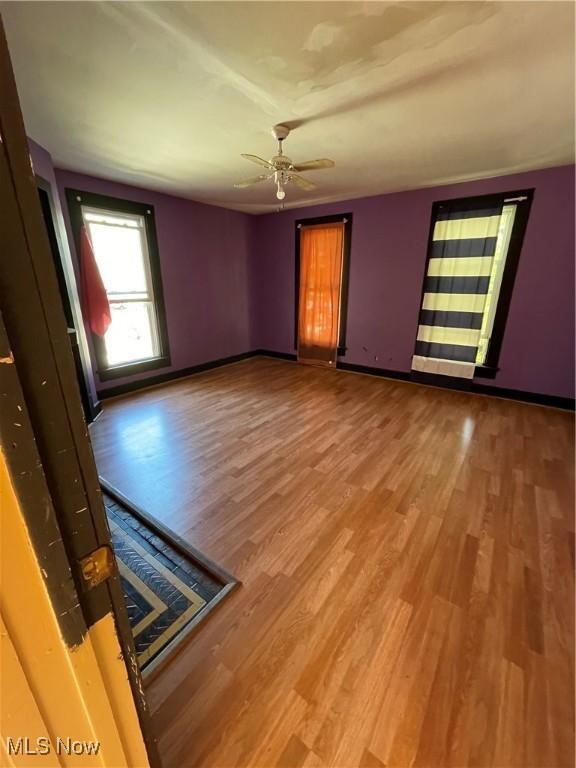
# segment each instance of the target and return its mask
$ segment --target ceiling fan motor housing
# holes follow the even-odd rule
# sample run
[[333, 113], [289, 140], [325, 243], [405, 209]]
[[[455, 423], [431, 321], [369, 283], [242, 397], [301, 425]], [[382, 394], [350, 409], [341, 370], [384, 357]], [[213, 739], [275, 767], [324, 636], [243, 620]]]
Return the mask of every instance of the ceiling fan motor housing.
[[298, 174], [300, 171], [315, 170], [334, 167], [334, 161], [327, 159], [321, 159], [295, 164], [290, 158], [283, 154], [282, 143], [290, 133], [290, 127], [281, 123], [272, 127], [272, 134], [278, 142], [278, 154], [268, 160], [255, 155], [247, 154], [241, 156], [267, 169], [267, 173], [262, 173], [257, 177], [246, 180], [234, 185], [241, 188], [272, 179], [277, 187], [276, 195], [279, 200], [283, 200], [285, 196], [284, 186], [289, 182], [306, 191], [314, 189], [316, 185]]
[[272, 158], [271, 162], [277, 170], [287, 170], [292, 167], [292, 163], [291, 159], [284, 155], [277, 155]]
[[272, 132], [274, 136], [278, 141], [282, 141], [287, 138], [290, 132], [290, 128], [288, 126], [281, 124], [277, 124], [272, 128]]

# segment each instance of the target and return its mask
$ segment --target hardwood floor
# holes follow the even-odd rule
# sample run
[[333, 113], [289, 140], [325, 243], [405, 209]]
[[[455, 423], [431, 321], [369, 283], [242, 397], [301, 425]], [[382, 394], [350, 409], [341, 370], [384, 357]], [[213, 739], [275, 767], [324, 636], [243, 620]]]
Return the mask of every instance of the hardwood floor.
[[243, 584], [150, 685], [148, 692], [165, 767], [290, 766], [321, 767], [570, 766], [574, 765], [573, 415], [546, 408], [258, 358], [105, 404], [105, 411], [90, 431], [101, 474], [124, 493], [241, 579]]

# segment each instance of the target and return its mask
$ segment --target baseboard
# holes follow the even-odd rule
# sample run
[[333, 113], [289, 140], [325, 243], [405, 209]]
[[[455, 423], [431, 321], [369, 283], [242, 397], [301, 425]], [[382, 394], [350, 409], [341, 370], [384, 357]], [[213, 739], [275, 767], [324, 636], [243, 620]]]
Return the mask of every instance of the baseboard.
[[[496, 387], [467, 380], [454, 379], [449, 377], [379, 368], [342, 362], [337, 362], [337, 370], [429, 385], [452, 390], [468, 392], [541, 405], [571, 411], [575, 411], [575, 399], [528, 392], [520, 390]], [[97, 392], [99, 399], [106, 399], [162, 384], [257, 356], [261, 356], [290, 361], [297, 361], [297, 354], [278, 352], [273, 350], [258, 349], [251, 351], [186, 368], [123, 384]]]
[[387, 369], [348, 363], [339, 361], [336, 366], [337, 370], [341, 370], [349, 372], [359, 373], [369, 375], [405, 381], [411, 380], [410, 374], [406, 372]]
[[163, 384], [216, 368], [245, 360], [258, 354], [264, 354], [259, 351], [251, 351], [236, 355], [206, 362], [198, 365], [145, 378], [134, 381], [128, 382], [112, 387], [98, 391], [98, 395], [100, 399], [105, 399], [127, 394], [139, 390]]
[[571, 398], [527, 392], [522, 390], [503, 388], [482, 384], [469, 380], [437, 375], [397, 371], [339, 362], [336, 368], [341, 370], [406, 381], [452, 390], [468, 392], [541, 405], [571, 411], [575, 411], [575, 400]]
[[259, 349], [254, 351], [253, 355], [263, 356], [286, 360], [293, 361], [297, 361], [297, 355], [295, 354], [273, 351], [271, 350]]
[[100, 399], [91, 403], [91, 418], [92, 422], [96, 420], [102, 411], [102, 404]]
[[409, 380], [426, 385], [431, 386], [469, 392], [473, 390], [473, 379], [450, 376], [418, 371], [412, 371], [409, 375]]
[[214, 360], [194, 366], [140, 379], [97, 391], [100, 399], [105, 399], [123, 395], [136, 391], [156, 386], [237, 362], [256, 356], [263, 356], [286, 360], [296, 361], [297, 355], [261, 349], [251, 351], [228, 357]]
[[576, 403], [574, 399], [565, 397], [526, 392], [526, 391], [496, 387], [482, 384], [473, 383], [471, 391], [478, 394], [482, 394], [496, 397], [541, 405], [571, 411], [575, 410]]

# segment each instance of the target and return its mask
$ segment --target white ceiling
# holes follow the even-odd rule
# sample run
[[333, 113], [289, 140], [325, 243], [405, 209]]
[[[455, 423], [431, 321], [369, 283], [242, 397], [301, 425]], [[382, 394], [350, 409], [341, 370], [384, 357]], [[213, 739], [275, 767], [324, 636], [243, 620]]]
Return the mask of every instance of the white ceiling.
[[574, 158], [574, 4], [570, 2], [517, 2], [13, 2], [1, 4], [28, 134], [51, 152], [57, 166], [256, 213], [276, 209], [273, 186], [268, 183], [244, 190], [233, 189], [234, 182], [259, 173], [258, 167], [240, 158], [242, 151], [271, 157], [276, 151], [269, 127], [281, 121], [297, 126], [285, 143], [285, 152], [297, 161], [327, 157], [335, 159], [336, 169], [306, 173], [319, 187], [308, 193], [289, 188], [286, 205], [304, 205], [570, 163]]

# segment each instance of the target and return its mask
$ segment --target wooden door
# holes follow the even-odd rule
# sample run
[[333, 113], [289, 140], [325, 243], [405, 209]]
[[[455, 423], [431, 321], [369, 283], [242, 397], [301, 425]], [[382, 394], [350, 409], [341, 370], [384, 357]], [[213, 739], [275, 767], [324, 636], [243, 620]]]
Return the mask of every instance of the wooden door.
[[[81, 657], [80, 650], [88, 644], [99, 676], [96, 685], [106, 694], [125, 760], [120, 765], [143, 765], [138, 746], [129, 747], [130, 734], [145, 738], [144, 760], [155, 766], [159, 763], [115, 560], [108, 557], [111, 567], [101, 569], [102, 579], [89, 579], [84, 565], [96, 556], [111, 553], [110, 535], [104, 512], [95, 463], [85, 422], [63, 307], [40, 205], [6, 40], [0, 21], [0, 303], [3, 321], [0, 325], [1, 390], [0, 439], [6, 466], [4, 484], [5, 498], [14, 499], [14, 531], [21, 517], [32, 548], [44, 592], [48, 595], [62, 645], [57, 651], [64, 660], [66, 651], [72, 660], [62, 666], [62, 674], [88, 674], [89, 667], [74, 667]], [[51, 695], [61, 693], [60, 708], [89, 716], [95, 701], [88, 696], [88, 689], [78, 683], [73, 701], [54, 684]], [[9, 612], [10, 642], [28, 643], [31, 635], [20, 628], [29, 617], [27, 606], [21, 604], [22, 616]], [[13, 588], [2, 592], [2, 607], [11, 604], [18, 581]], [[34, 690], [46, 690], [38, 678]], [[95, 723], [105, 715], [94, 710]], [[43, 664], [39, 674], [56, 661]], [[34, 639], [38, 644], [45, 638], [40, 634]], [[136, 722], [125, 722], [133, 714]], [[25, 646], [32, 653], [34, 644]]]
[[336, 366], [339, 337], [342, 290], [344, 236], [345, 225], [342, 221], [301, 227], [299, 231], [300, 242], [299, 255], [298, 348], [298, 361], [311, 364], [329, 366]]

